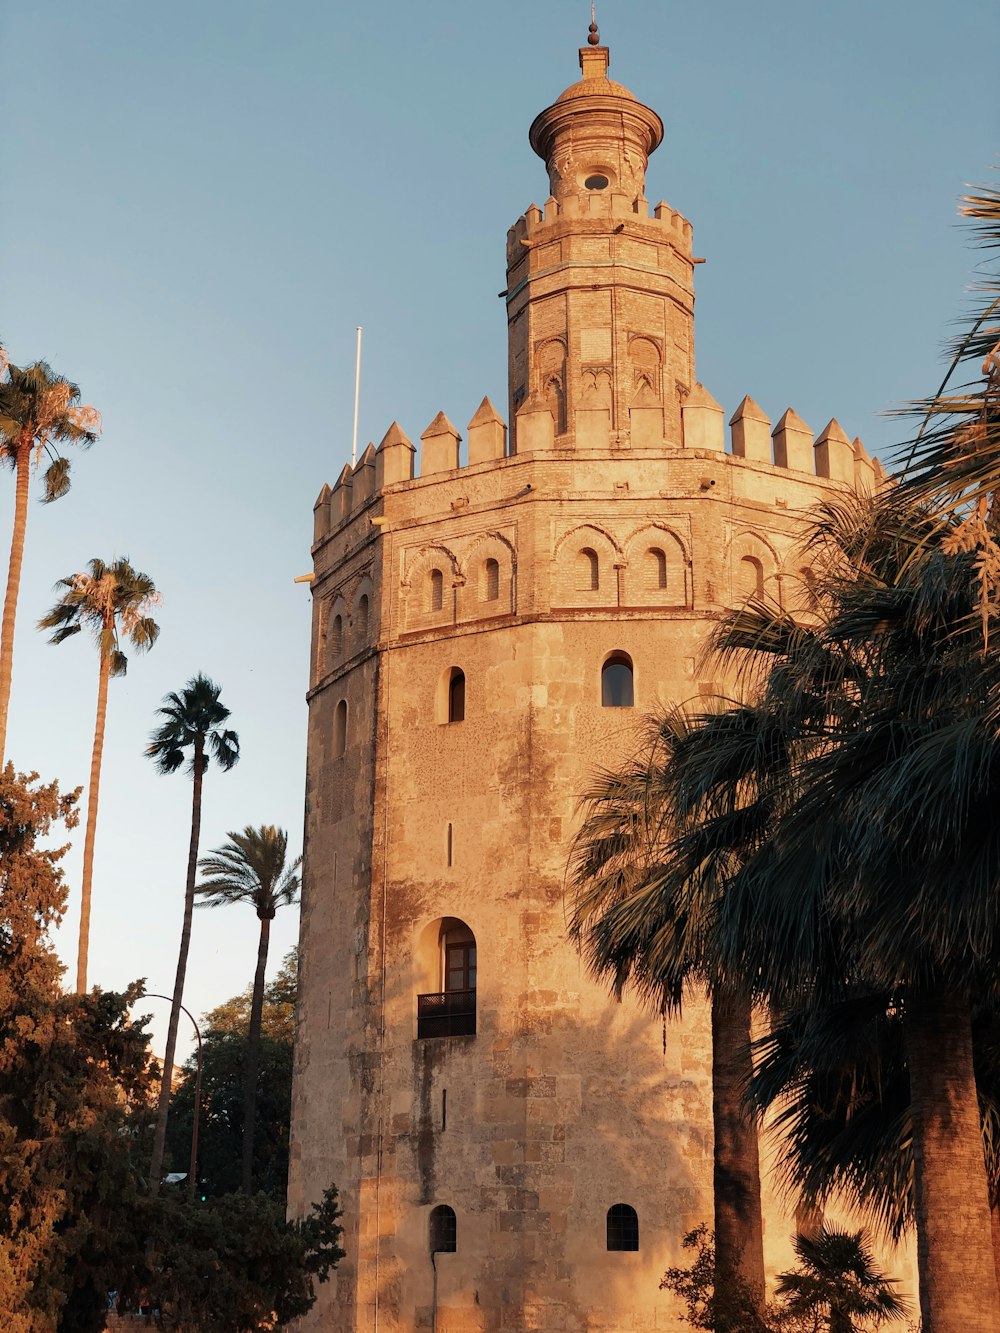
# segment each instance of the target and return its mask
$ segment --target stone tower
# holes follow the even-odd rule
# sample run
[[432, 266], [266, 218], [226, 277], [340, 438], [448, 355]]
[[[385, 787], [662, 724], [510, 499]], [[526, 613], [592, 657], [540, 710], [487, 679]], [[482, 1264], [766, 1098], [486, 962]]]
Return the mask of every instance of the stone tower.
[[347, 1256], [303, 1327], [325, 1331], [636, 1330], [676, 1327], [657, 1284], [686, 1229], [711, 1216], [712, 1141], [708, 1021], [697, 1005], [668, 1027], [593, 983], [565, 934], [564, 878], [579, 796], [595, 770], [632, 754], [644, 712], [709, 690], [696, 668], [706, 628], [725, 605], [754, 588], [786, 601], [806, 595], [795, 545], [801, 513], [831, 486], [871, 488], [878, 465], [832, 421], [818, 439], [790, 408], [774, 427], [749, 396], [736, 407], [727, 451], [721, 407], [694, 378], [692, 226], [665, 204], [647, 207], [646, 161], [664, 135], [659, 117], [608, 76], [608, 52], [594, 30], [579, 57], [583, 76], [532, 122], [529, 141], [548, 167], [551, 194], [542, 210], [532, 205], [507, 234], [511, 436], [486, 398], [468, 424], [465, 464], [457, 430], [442, 411], [420, 436], [420, 454], [397, 424], [316, 502], [300, 1009], [293, 1111], [290, 1211], [301, 1215], [331, 1181], [341, 1189]]

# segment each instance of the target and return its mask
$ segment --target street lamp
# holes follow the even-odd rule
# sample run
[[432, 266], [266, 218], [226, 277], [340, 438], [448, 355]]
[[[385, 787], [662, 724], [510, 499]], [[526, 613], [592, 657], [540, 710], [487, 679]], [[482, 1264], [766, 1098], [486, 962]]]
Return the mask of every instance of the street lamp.
[[[179, 1008], [192, 1022], [197, 1041], [197, 1063], [194, 1096], [194, 1110], [189, 1173], [189, 1192], [192, 1202], [195, 1196], [201, 1094], [202, 1072], [202, 1040], [199, 1027], [192, 1014], [184, 1005], [180, 1003]], [[149, 992], [145, 992], [139, 998], [159, 998], [172, 1002], [172, 996]]]

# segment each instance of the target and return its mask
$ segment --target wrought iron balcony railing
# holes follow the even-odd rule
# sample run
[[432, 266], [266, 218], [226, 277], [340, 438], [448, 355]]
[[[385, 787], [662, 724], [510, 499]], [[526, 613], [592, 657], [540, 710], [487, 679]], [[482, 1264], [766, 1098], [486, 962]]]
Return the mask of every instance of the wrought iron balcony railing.
[[418, 1038], [427, 1038], [476, 1035], [476, 989], [470, 989], [418, 995]]

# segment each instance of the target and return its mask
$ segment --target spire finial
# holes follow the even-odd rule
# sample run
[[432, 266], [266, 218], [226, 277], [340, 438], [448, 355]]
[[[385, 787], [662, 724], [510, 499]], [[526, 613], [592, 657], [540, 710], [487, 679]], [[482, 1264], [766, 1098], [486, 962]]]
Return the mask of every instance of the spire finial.
[[588, 44], [592, 46], [599, 45], [600, 39], [598, 27], [596, 22], [595, 7], [595, 0], [592, 0], [591, 9], [591, 22], [589, 26]]

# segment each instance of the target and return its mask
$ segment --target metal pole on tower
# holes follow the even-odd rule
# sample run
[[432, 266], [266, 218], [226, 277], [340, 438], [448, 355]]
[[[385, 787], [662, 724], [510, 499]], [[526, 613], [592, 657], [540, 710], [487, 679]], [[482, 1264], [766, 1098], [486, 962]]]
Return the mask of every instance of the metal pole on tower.
[[352, 469], [356, 465], [357, 449], [358, 419], [362, 333], [362, 326], [357, 326], [356, 370], [354, 404], [354, 417], [351, 462]]

